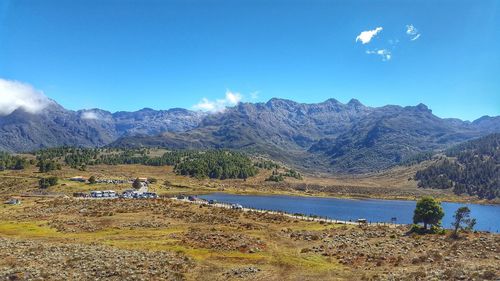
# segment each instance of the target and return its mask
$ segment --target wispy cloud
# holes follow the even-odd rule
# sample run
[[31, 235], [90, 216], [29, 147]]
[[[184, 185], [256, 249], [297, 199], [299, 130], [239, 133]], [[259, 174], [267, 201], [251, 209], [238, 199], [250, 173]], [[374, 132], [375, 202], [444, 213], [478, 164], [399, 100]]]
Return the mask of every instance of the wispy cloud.
[[355, 42], [361, 41], [362, 44], [368, 44], [372, 39], [374, 37], [384, 29], [382, 27], [378, 27], [372, 30], [364, 31], [362, 31], [356, 38]]
[[226, 107], [233, 106], [237, 105], [243, 98], [243, 97], [240, 93], [234, 92], [227, 90], [223, 99], [211, 100], [204, 98], [197, 104], [193, 106], [193, 109], [200, 110], [208, 112], [215, 113], [224, 111]]
[[406, 32], [407, 35], [410, 36], [410, 40], [413, 41], [417, 40], [421, 35], [417, 28], [416, 28], [411, 24], [409, 25], [407, 25], [406, 28], [407, 29]]
[[390, 50], [384, 49], [377, 49], [375, 50], [368, 50], [367, 49], [366, 54], [372, 54], [381, 56], [383, 61], [387, 61], [391, 59], [392, 58], [392, 54]]
[[14, 111], [21, 108], [30, 113], [37, 113], [44, 109], [51, 101], [44, 95], [42, 91], [37, 90], [32, 86], [28, 84], [16, 81], [1, 79], [0, 77], [0, 115], [9, 115]]
[[391, 46], [397, 46], [395, 45], [399, 44], [399, 39], [389, 39], [388, 42]]
[[87, 120], [95, 120], [99, 119], [99, 117], [97, 113], [93, 111], [86, 111], [81, 114], [81, 118]]

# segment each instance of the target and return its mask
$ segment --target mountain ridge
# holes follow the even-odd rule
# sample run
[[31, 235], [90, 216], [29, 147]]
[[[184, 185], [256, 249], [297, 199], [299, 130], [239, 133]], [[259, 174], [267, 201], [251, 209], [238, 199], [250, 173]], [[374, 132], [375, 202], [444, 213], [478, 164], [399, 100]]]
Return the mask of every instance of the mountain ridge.
[[90, 147], [110, 145], [127, 147], [160, 146], [175, 149], [208, 149], [221, 148], [247, 151], [251, 153], [263, 154], [301, 169], [348, 173], [363, 173], [391, 167], [420, 152], [444, 149], [450, 145], [500, 131], [500, 117], [483, 116], [471, 122], [453, 118], [439, 118], [423, 103], [413, 106], [388, 105], [380, 107], [369, 107], [354, 98], [344, 104], [333, 98], [317, 103], [301, 103], [287, 99], [273, 98], [266, 102], [254, 103], [242, 102], [221, 112], [211, 114], [179, 108], [160, 110], [145, 108], [132, 112], [123, 111], [111, 112], [95, 108], [75, 111], [65, 109], [54, 101], [46, 109], [35, 115], [19, 109], [6, 116], [0, 116], [0, 149], [15, 152], [36, 150], [41, 148], [65, 145]]

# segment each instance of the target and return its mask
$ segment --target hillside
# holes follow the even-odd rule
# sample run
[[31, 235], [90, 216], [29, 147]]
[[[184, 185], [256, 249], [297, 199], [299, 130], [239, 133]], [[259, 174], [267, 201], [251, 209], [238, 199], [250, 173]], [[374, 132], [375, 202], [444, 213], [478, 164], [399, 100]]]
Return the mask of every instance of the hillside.
[[6, 116], [0, 116], [0, 150], [12, 152], [20, 152], [31, 151], [43, 148], [54, 147], [66, 145], [71, 146], [96, 147], [107, 145], [121, 136], [144, 134], [156, 134], [169, 131], [183, 131], [195, 127], [204, 115], [203, 113], [180, 109], [160, 110], [144, 109], [134, 112], [121, 112], [111, 113], [107, 111], [96, 109], [75, 111], [67, 110], [52, 100], [49, 105], [41, 112], [36, 114], [30, 113], [20, 108]]
[[98, 109], [74, 111], [67, 110], [53, 101], [41, 113], [33, 114], [19, 109], [6, 116], [0, 116], [0, 150], [15, 152], [32, 151], [42, 148], [64, 146], [99, 147], [109, 145], [113, 147], [163, 147], [171, 149], [206, 149], [221, 148], [238, 150], [261, 155], [284, 162], [295, 168], [312, 172], [341, 173], [362, 173], [381, 170], [403, 163], [419, 153], [445, 149], [454, 144], [500, 131], [500, 117], [483, 117], [473, 122], [463, 121], [456, 119], [443, 119], [436, 116], [423, 104], [404, 107], [391, 105], [380, 107], [369, 107], [354, 99], [345, 104], [333, 99], [314, 104], [306, 104], [283, 99], [274, 98], [265, 103], [241, 103], [222, 112], [211, 114], [180, 109], [161, 110], [145, 109], [134, 112], [110, 112]]
[[447, 158], [441, 159], [429, 167], [419, 171], [416, 174], [415, 179], [419, 181], [418, 186], [426, 188], [451, 189], [457, 194], [466, 194], [483, 198], [492, 199], [500, 196], [500, 134], [492, 134], [487, 136], [452, 147], [445, 152]]
[[436, 116], [424, 105], [404, 107], [396, 106], [387, 106], [376, 108], [364, 106], [357, 99], [344, 104], [332, 99], [316, 104], [303, 104], [281, 99], [273, 99], [266, 103], [243, 103], [222, 113], [210, 115], [203, 119], [199, 126], [185, 132], [170, 132], [155, 136], [125, 137], [114, 142], [111, 146], [122, 147], [159, 146], [179, 149], [192, 148], [226, 148], [266, 154], [270, 157], [287, 163], [300, 169], [325, 172], [358, 173], [380, 170], [396, 165], [421, 152], [444, 149], [454, 144], [497, 131], [500, 119], [487, 117], [471, 123], [455, 119], [442, 119]]

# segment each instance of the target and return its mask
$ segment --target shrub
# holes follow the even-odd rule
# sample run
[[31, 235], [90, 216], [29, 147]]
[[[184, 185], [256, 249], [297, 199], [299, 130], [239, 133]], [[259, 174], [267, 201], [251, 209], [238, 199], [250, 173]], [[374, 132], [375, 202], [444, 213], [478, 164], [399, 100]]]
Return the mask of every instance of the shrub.
[[39, 181], [39, 188], [45, 189], [51, 186], [57, 185], [58, 181], [58, 178], [56, 177], [50, 177], [46, 178], [41, 178]]

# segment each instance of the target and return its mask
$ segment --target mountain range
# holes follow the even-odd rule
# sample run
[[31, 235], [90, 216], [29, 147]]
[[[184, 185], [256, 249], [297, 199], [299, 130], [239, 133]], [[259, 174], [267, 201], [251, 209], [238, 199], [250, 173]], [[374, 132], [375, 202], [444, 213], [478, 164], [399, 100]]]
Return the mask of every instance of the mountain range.
[[13, 152], [30, 151], [42, 148], [65, 145], [90, 147], [99, 146], [129, 147], [158, 146], [174, 149], [199, 149], [222, 148], [239, 150], [264, 155], [299, 169], [327, 172], [362, 173], [384, 169], [400, 163], [421, 152], [441, 150], [454, 144], [500, 131], [500, 117], [484, 116], [472, 122], [436, 117], [426, 105], [369, 107], [354, 99], [345, 104], [333, 99], [314, 104], [300, 103], [284, 99], [274, 98], [265, 103], [242, 103], [218, 113], [206, 113], [183, 109], [155, 110], [146, 108], [135, 112], [110, 112], [98, 109], [74, 111], [67, 110], [53, 101], [41, 112], [35, 114], [29, 113], [20, 108], [6, 116], [0, 116], [0, 149]]

